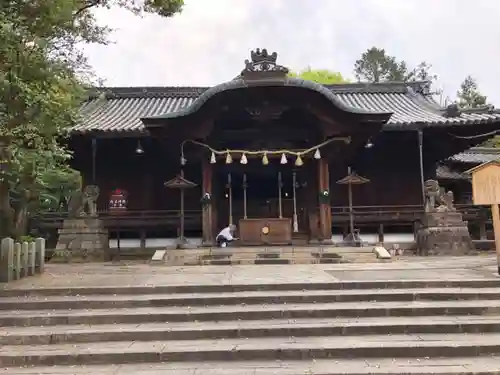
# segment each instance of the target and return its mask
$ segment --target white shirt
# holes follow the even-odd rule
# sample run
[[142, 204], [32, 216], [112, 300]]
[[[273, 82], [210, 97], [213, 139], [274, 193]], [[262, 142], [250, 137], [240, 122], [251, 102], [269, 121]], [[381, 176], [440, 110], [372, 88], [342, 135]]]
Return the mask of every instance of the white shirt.
[[221, 230], [218, 236], [219, 238], [219, 236], [229, 241], [233, 240], [234, 239], [231, 233], [231, 230], [229, 226]]

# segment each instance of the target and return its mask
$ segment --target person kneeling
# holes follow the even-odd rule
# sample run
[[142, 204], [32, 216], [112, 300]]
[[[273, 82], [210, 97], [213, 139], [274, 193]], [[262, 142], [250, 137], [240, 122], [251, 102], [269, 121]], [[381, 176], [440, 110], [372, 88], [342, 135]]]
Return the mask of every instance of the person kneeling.
[[230, 242], [237, 240], [237, 238], [233, 236], [236, 230], [236, 226], [232, 224], [230, 224], [230, 225], [221, 230], [219, 234], [218, 234], [216, 238], [216, 242], [219, 247], [223, 248], [227, 247]]

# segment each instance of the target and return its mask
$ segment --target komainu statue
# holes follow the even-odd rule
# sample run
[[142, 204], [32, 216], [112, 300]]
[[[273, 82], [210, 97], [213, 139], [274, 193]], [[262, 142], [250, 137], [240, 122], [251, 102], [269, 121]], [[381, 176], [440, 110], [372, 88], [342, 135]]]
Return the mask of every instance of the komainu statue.
[[74, 218], [88, 216], [93, 217], [97, 217], [97, 200], [100, 191], [98, 186], [94, 185], [88, 185], [81, 191], [80, 189], [74, 192], [71, 196], [69, 200], [68, 207], [68, 213], [69, 217]]
[[436, 206], [437, 198], [440, 192], [440, 189], [438, 181], [434, 180], [427, 180], [424, 185], [425, 200], [425, 212], [435, 212], [436, 210]]
[[425, 205], [425, 212], [454, 212], [457, 210], [454, 206], [454, 195], [452, 191], [446, 192], [444, 188], [440, 187], [438, 181], [434, 180], [429, 180], [425, 182], [424, 187], [425, 196], [426, 200]]
[[416, 231], [416, 238], [418, 253], [421, 255], [463, 255], [474, 249], [474, 246], [468, 229], [467, 222], [463, 220], [462, 213], [457, 210], [454, 206], [454, 196], [452, 191], [446, 192], [444, 188], [440, 187], [436, 180], [427, 180], [424, 185], [425, 199], [425, 211], [421, 223]]

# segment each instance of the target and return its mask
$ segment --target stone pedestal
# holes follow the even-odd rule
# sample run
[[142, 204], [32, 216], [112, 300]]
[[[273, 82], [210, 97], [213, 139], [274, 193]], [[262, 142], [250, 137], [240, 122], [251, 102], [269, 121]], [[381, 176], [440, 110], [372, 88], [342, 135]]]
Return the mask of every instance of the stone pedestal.
[[470, 252], [474, 248], [467, 225], [460, 212], [453, 211], [451, 212], [426, 212], [423, 217], [422, 224], [417, 230], [416, 237], [418, 250], [420, 255], [464, 255]]
[[105, 261], [109, 253], [109, 239], [108, 232], [100, 219], [93, 217], [83, 217], [79, 218], [69, 219], [64, 220], [62, 228], [58, 230], [59, 236], [58, 241], [52, 261], [59, 262], [82, 262]]

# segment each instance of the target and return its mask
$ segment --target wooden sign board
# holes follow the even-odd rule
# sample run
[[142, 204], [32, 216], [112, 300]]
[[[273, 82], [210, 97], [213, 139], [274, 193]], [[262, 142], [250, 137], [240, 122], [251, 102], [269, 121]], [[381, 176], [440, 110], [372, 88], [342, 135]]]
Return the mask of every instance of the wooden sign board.
[[473, 168], [466, 172], [472, 175], [472, 181], [473, 203], [476, 205], [487, 205], [500, 204], [500, 161], [492, 161]]
[[500, 200], [500, 161], [496, 160], [478, 166], [466, 172], [472, 175], [473, 201], [474, 205], [491, 205], [492, 217], [496, 248], [497, 258], [498, 273], [500, 276], [500, 212], [499, 208]]

